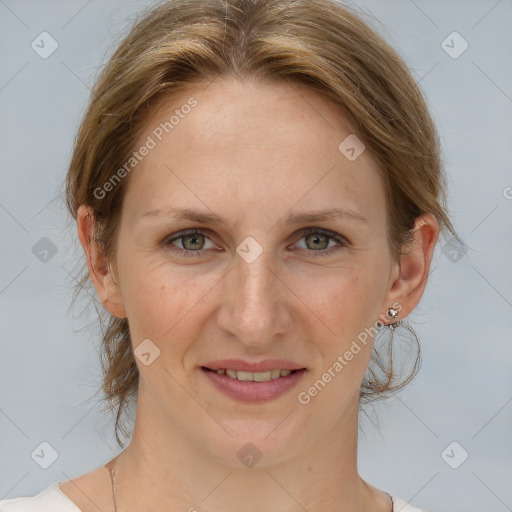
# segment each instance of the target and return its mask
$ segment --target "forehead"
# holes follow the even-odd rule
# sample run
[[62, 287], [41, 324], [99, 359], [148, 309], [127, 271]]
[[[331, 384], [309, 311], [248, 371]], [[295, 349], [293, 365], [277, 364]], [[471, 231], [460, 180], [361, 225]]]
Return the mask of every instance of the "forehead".
[[352, 209], [366, 216], [369, 205], [384, 208], [384, 194], [376, 164], [366, 150], [353, 162], [338, 147], [352, 132], [347, 122], [331, 102], [302, 84], [279, 82], [243, 81], [232, 78], [223, 78], [208, 82], [199, 82], [189, 86], [171, 99], [154, 108], [139, 136], [136, 147], [151, 146], [132, 173], [125, 201], [130, 205], [128, 214], [135, 220], [148, 210], [172, 206], [203, 206], [216, 211], [241, 206], [247, 212], [250, 205], [258, 205], [277, 215], [297, 206], [303, 208], [309, 203], [325, 203]]

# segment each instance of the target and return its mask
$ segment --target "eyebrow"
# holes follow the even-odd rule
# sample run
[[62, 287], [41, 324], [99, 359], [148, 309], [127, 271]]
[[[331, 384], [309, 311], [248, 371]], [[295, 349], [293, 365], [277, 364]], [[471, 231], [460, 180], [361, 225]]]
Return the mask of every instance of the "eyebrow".
[[[350, 209], [344, 208], [331, 208], [322, 210], [308, 212], [304, 211], [291, 214], [285, 217], [284, 223], [291, 225], [307, 223], [322, 222], [341, 218], [368, 224], [368, 220], [362, 215]], [[207, 225], [211, 225], [226, 224], [226, 220], [216, 214], [198, 211], [187, 208], [181, 208], [176, 207], [172, 208], [156, 209], [144, 213], [140, 218], [155, 217], [171, 217], [177, 220], [187, 220]]]

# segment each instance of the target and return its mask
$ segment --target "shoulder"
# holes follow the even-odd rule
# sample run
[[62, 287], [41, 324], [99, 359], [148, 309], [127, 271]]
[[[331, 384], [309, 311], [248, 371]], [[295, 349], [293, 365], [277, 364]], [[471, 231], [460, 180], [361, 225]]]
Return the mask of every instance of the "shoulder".
[[0, 501], [0, 512], [81, 512], [80, 509], [63, 494], [59, 487], [59, 481], [54, 483], [36, 495], [31, 497], [18, 497]]
[[[404, 500], [398, 497], [394, 496], [392, 496], [393, 503], [394, 507], [393, 508], [394, 512], [425, 512], [415, 507], [414, 507]], [[0, 507], [0, 512], [4, 512], [1, 509]]]

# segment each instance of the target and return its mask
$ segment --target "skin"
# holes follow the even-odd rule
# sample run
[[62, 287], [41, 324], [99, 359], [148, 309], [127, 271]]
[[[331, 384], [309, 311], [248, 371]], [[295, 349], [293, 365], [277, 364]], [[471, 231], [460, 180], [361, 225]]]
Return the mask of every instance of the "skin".
[[[306, 406], [297, 401], [298, 392], [306, 390], [348, 349], [359, 333], [374, 325], [394, 303], [400, 305], [399, 319], [404, 319], [422, 298], [439, 229], [432, 214], [417, 218], [413, 248], [394, 263], [386, 237], [386, 209], [384, 187], [369, 150], [350, 162], [337, 147], [353, 130], [327, 100], [303, 86], [224, 78], [192, 85], [152, 114], [139, 140], [141, 146], [154, 129], [193, 95], [199, 103], [132, 171], [123, 207], [116, 256], [110, 267], [92, 239], [94, 225], [89, 208], [81, 206], [76, 224], [97, 294], [109, 313], [129, 320], [134, 350], [146, 338], [159, 348], [160, 356], [147, 366], [136, 359], [141, 376], [134, 432], [130, 445], [115, 458], [117, 510], [278, 511], [283, 512], [332, 510], [391, 512], [389, 496], [365, 482], [357, 471], [357, 438], [359, 390], [371, 353], [372, 339]], [[296, 388], [275, 400], [257, 404], [241, 403], [218, 392], [198, 368], [210, 360], [236, 358], [259, 360], [276, 357], [297, 362], [308, 369]], [[61, 485], [61, 489], [83, 510], [114, 510], [107, 465]], [[297, 225], [284, 223], [288, 214], [336, 207], [348, 208], [365, 217], [364, 222], [343, 218]], [[221, 216], [225, 222], [212, 226], [160, 216], [141, 216], [150, 210], [181, 206]], [[236, 454], [248, 441], [254, 444], [263, 456], [252, 469], [244, 467]], [[249, 264], [235, 250], [250, 235], [264, 252]], [[348, 244], [300, 233], [305, 228], [327, 230], [347, 238]], [[195, 227], [205, 235], [195, 240], [186, 237], [165, 243], [171, 236]], [[171, 250], [189, 247], [200, 249], [201, 255], [185, 256]], [[333, 247], [327, 257], [314, 256]]]

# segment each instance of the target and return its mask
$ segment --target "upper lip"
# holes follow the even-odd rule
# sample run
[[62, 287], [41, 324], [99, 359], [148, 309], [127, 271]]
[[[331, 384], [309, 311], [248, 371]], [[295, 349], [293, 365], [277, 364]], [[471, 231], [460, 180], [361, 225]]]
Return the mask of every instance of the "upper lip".
[[263, 372], [275, 369], [288, 370], [296, 370], [303, 369], [306, 367], [291, 361], [280, 359], [268, 359], [257, 362], [253, 361], [248, 361], [240, 359], [226, 359], [206, 363], [200, 366], [202, 366], [212, 370], [224, 369], [237, 370], [251, 372]]

